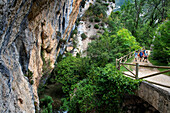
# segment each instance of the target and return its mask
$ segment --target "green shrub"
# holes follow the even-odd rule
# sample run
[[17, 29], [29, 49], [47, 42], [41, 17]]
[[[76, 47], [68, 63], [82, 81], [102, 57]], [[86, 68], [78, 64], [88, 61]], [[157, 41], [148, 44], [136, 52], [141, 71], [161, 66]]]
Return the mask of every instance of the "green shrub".
[[104, 26], [104, 23], [103, 22], [99, 25]]
[[70, 92], [71, 85], [75, 84], [79, 81], [87, 77], [88, 70], [92, 67], [89, 66], [89, 59], [87, 58], [78, 58], [70, 56], [68, 56], [60, 62], [58, 63], [56, 68], [54, 68], [53, 73], [56, 73], [53, 75], [57, 77], [56, 78], [57, 82], [61, 83], [63, 85], [62, 88], [64, 93], [68, 94], [69, 90]]
[[84, 32], [83, 34], [82, 32], [81, 36], [82, 40], [86, 39], [87, 37]]
[[32, 81], [31, 79], [30, 84], [33, 85], [34, 83], [33, 79]]
[[87, 9], [89, 10], [86, 10], [84, 15], [85, 17], [89, 17], [93, 16], [93, 5], [89, 5], [91, 6]]
[[77, 29], [74, 29], [71, 34], [71, 38], [73, 38], [74, 34], [77, 35]]
[[99, 31], [96, 32], [102, 34], [102, 33], [99, 29]]
[[99, 25], [97, 24], [95, 24], [94, 27], [95, 29], [99, 29]]
[[97, 37], [97, 35], [93, 35], [89, 38], [92, 40], [95, 40]]
[[131, 78], [124, 76], [121, 72], [117, 71], [117, 70], [113, 64], [109, 64], [104, 67], [105, 68], [98, 67], [90, 71], [93, 73], [90, 73], [89, 78], [83, 80], [72, 86], [70, 93], [69, 101], [65, 100], [67, 99], [63, 99], [64, 101], [64, 107], [62, 108], [67, 108], [64, 110], [68, 110], [71, 113], [77, 112], [84, 113], [92, 113], [90, 112], [94, 111], [97, 113], [122, 113], [121, 110], [124, 94], [134, 94], [133, 90], [137, 89], [140, 81], [131, 79]]
[[91, 16], [89, 19], [90, 22], [93, 22], [93, 18]]
[[44, 113], [52, 113], [52, 106], [53, 100], [51, 96], [45, 95], [44, 98], [40, 99], [40, 105], [42, 109], [41, 112]]
[[96, 17], [95, 20], [95, 22], [100, 22], [100, 18], [98, 17]]
[[120, 14], [120, 11], [116, 11], [116, 12], [113, 13], [115, 14]]
[[101, 17], [105, 17], [107, 14], [106, 15], [107, 7], [107, 6], [102, 4], [101, 0], [97, 0], [95, 4], [96, 5], [90, 5], [90, 6], [86, 12], [85, 12], [84, 16], [88, 17], [91, 16], [98, 16], [102, 14], [103, 16]]

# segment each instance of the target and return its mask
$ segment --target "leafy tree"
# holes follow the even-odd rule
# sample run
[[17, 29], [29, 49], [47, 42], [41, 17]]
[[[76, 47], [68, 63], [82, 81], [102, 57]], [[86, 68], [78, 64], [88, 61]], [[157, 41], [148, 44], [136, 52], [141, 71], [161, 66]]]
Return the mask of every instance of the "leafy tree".
[[136, 38], [133, 36], [132, 35], [128, 30], [123, 28], [124, 29], [122, 29], [117, 32], [118, 40], [119, 45], [117, 46], [122, 46], [119, 48], [123, 48], [125, 49], [121, 51], [121, 52], [126, 54], [133, 50], [141, 48], [137, 45], [139, 44], [136, 42]]
[[132, 50], [139, 49], [138, 43], [136, 41], [135, 37], [132, 36], [130, 32], [126, 29], [123, 28], [118, 31], [117, 34], [113, 34], [106, 31], [101, 37], [90, 43], [89, 44], [87, 51], [87, 55], [96, 63], [100, 66], [104, 66], [108, 63], [110, 62], [114, 62], [115, 59], [120, 57], [132, 51]]
[[86, 78], [87, 73], [90, 68], [89, 63], [90, 65], [90, 60], [87, 58], [78, 58], [70, 56], [67, 57], [57, 64], [57, 67], [54, 69], [53, 74], [54, 75], [56, 76], [56, 81], [57, 81], [62, 84], [63, 84], [63, 88], [62, 86], [64, 92], [67, 93], [69, 92], [71, 85], [75, 84], [81, 80], [85, 78]]
[[167, 17], [169, 2], [166, 1], [168, 0], [135, 0], [132, 2], [129, 1], [121, 7], [121, 14], [120, 18], [122, 23], [123, 23], [125, 28], [126, 28], [131, 32], [133, 36], [135, 36], [137, 40], [140, 44], [141, 46], [145, 46], [148, 48], [149, 48], [152, 42], [153, 36], [153, 34], [158, 24], [164, 21]]
[[146, 0], [145, 3], [144, 8], [145, 8], [144, 12], [145, 10], [145, 15], [143, 16], [147, 18], [144, 18], [146, 21], [149, 21], [150, 26], [155, 27], [156, 27], [157, 24], [163, 22], [167, 17], [167, 13], [170, 5], [170, 1], [169, 3], [168, 0]]
[[123, 97], [125, 93], [134, 94], [133, 91], [133, 90], [137, 89], [139, 82], [139, 81], [134, 80], [127, 77], [126, 77], [116, 70], [116, 68], [112, 65], [114, 64], [109, 64], [105, 66], [107, 67], [101, 68], [99, 68], [99, 67], [92, 71], [90, 72], [92, 72], [89, 77], [89, 80], [88, 78], [81, 81], [72, 87], [71, 95], [70, 97], [70, 101], [64, 101], [64, 108], [70, 112], [75, 112], [73, 113], [80, 112], [113, 112], [120, 112], [123, 100]]
[[153, 43], [154, 44], [153, 51], [153, 58], [160, 61], [160, 62], [165, 63], [170, 65], [170, 32], [169, 34], [170, 26], [170, 21], [166, 20], [168, 21], [166, 21], [162, 24], [160, 26], [157, 30], [156, 32], [156, 36]]
[[151, 46], [154, 34], [155, 28], [152, 28], [152, 27], [148, 25], [148, 23], [144, 25], [143, 26], [143, 27], [137, 29], [136, 32], [136, 37], [138, 37], [137, 40], [138, 41], [140, 45], [144, 47], [144, 46], [149, 49], [150, 49], [150, 45]]
[[90, 112], [94, 110], [96, 106], [96, 102], [97, 104], [95, 97], [96, 86], [91, 83], [90, 83], [88, 79], [85, 79], [79, 82], [79, 83], [72, 86], [72, 90], [70, 91], [71, 95], [70, 93], [71, 96], [69, 97], [69, 101], [65, 98], [61, 99], [63, 100], [63, 104], [62, 109], [67, 110], [72, 113], [81, 112]]

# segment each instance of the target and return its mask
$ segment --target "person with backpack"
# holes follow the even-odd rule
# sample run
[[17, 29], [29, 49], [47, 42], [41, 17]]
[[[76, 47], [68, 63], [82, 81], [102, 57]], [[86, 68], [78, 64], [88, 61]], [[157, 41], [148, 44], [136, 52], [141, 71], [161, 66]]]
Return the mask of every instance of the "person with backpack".
[[138, 60], [140, 59], [139, 52], [140, 54], [140, 50], [138, 50]]
[[140, 63], [142, 59], [144, 54], [143, 55], [142, 49], [139, 54], [140, 58]]
[[143, 54], [145, 54], [145, 48], [143, 51]]
[[135, 51], [134, 55], [135, 57], [135, 61], [137, 61], [138, 53], [138, 51]]
[[149, 54], [148, 56], [148, 51], [146, 51], [145, 56], [143, 62], [146, 60], [147, 63], [149, 61], [147, 61]]

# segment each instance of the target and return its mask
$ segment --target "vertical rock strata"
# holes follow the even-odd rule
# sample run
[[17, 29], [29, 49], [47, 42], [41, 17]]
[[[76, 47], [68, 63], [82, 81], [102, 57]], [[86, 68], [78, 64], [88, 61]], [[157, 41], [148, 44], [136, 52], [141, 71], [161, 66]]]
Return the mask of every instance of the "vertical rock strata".
[[[1, 0], [0, 3], [0, 104], [0, 112], [15, 112], [17, 113], [22, 112], [31, 113], [35, 112], [35, 106], [39, 104], [37, 93], [37, 88], [41, 79], [44, 77], [45, 79], [49, 72], [54, 68], [54, 64], [59, 53], [62, 53], [67, 42], [71, 31], [77, 18], [79, 11], [79, 7], [81, 0]], [[28, 68], [33, 74], [28, 73]], [[27, 77], [23, 75], [28, 75], [33, 77]]]

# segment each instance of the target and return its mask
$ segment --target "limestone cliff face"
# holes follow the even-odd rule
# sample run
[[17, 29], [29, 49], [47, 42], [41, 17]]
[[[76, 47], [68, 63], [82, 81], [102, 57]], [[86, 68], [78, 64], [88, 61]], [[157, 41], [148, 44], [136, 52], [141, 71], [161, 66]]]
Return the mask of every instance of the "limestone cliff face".
[[[22, 112], [31, 113], [35, 112], [35, 109], [39, 102], [37, 94], [37, 88], [41, 79], [45, 79], [49, 72], [54, 68], [54, 64], [59, 53], [63, 53], [64, 49], [69, 37], [71, 31], [77, 18], [79, 12], [79, 8], [81, 0], [1, 0], [0, 3], [0, 104], [0, 112], [15, 112], [17, 113]], [[28, 68], [33, 74], [28, 73]]]

